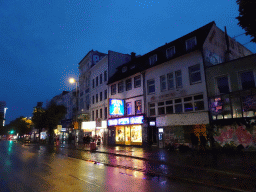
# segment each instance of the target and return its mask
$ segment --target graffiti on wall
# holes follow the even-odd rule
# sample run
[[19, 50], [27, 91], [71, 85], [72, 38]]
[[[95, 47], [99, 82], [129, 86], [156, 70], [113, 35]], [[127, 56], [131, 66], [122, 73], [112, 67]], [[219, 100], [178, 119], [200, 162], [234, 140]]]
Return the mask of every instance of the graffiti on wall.
[[[215, 141], [219, 143], [222, 147], [223, 146], [226, 144], [230, 144], [231, 142], [235, 144], [237, 146], [241, 144], [242, 145], [245, 147], [250, 146], [254, 146], [256, 142], [255, 131], [252, 134], [247, 130], [245, 125], [240, 125], [234, 124], [236, 125], [229, 125], [225, 126], [217, 131], [216, 134], [217, 132], [216, 136], [214, 136]], [[253, 130], [256, 130], [256, 126], [254, 124]]]

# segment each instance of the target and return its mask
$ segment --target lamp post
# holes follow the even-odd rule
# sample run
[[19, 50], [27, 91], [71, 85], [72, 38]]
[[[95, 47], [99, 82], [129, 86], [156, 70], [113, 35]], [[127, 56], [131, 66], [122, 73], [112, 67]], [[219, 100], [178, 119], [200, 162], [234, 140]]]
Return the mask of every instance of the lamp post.
[[[77, 127], [78, 125], [77, 119], [78, 111], [78, 83], [74, 78], [70, 78], [69, 81], [71, 84], [75, 83], [76, 85], [76, 121], [74, 125], [74, 129], [76, 125]], [[78, 127], [75, 128], [78, 129]], [[76, 134], [76, 131], [75, 132]]]

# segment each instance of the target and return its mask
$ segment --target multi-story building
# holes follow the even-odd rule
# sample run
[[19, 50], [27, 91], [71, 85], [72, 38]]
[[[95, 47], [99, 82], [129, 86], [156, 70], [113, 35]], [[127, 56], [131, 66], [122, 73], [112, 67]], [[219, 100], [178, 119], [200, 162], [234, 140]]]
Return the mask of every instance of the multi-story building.
[[[92, 136], [97, 135], [104, 139], [102, 141], [105, 145], [107, 142], [106, 136], [107, 132], [107, 122], [106, 122], [108, 114], [108, 89], [107, 82], [109, 76], [115, 73], [117, 67], [122, 64], [130, 60], [130, 55], [116, 52], [112, 51], [108, 51], [108, 53], [101, 56], [99, 61], [93, 65], [88, 68], [85, 73], [80, 73], [80, 101], [79, 105], [80, 113], [85, 112], [89, 114], [87, 119], [83, 121], [81, 127], [84, 133], [85, 134], [89, 134]], [[83, 87], [86, 87], [85, 92], [86, 93], [82, 93]], [[85, 77], [81, 77], [82, 74]], [[85, 95], [83, 98], [83, 94]], [[86, 106], [86, 108], [82, 107]]]
[[[223, 62], [225, 60], [230, 60], [252, 54], [248, 49], [233, 40], [225, 33], [216, 26], [215, 22], [212, 22], [178, 39], [164, 45], [142, 56], [134, 61], [120, 67], [117, 73], [113, 75], [109, 84], [114, 93], [119, 83], [122, 88], [122, 82], [140, 73], [142, 74], [143, 93], [140, 89], [134, 89], [131, 97], [137, 97], [141, 94], [143, 112], [146, 117], [142, 128], [142, 143], [153, 143], [157, 141], [160, 147], [173, 143], [190, 143], [190, 134], [202, 135], [206, 136], [206, 127], [209, 123], [208, 105], [204, 67]], [[129, 144], [129, 138], [125, 135], [129, 134], [129, 130], [123, 129], [123, 142], [119, 143], [119, 135], [120, 131], [118, 127], [121, 124], [109, 125], [113, 122], [111, 118], [107, 126], [114, 134], [109, 134], [110, 140], [113, 140], [116, 144]], [[126, 101], [130, 96], [126, 96], [125, 94], [109, 96], [113, 97], [117, 97]], [[128, 84], [123, 89], [127, 89]]]
[[6, 106], [6, 102], [4, 101], [0, 101], [0, 127], [3, 126], [5, 126], [5, 119], [6, 111], [8, 108]]
[[211, 126], [214, 138], [219, 144], [224, 145], [228, 143], [232, 143], [236, 145], [242, 144], [243, 146], [254, 145], [255, 147], [256, 126], [255, 122], [256, 118], [256, 55], [254, 54], [245, 57], [210, 66], [206, 68], [206, 77], [209, 101], [209, 111]]

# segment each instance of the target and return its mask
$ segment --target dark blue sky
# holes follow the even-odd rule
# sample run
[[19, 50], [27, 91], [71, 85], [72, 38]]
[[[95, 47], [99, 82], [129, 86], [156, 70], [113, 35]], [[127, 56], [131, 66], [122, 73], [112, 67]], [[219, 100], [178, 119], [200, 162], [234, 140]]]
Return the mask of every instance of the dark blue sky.
[[[1, 64], [0, 87], [0, 100], [6, 101], [8, 108], [6, 118], [8, 123], [18, 117], [23, 116], [31, 116], [34, 106], [40, 101], [45, 102], [65, 90], [70, 90], [75, 87], [68, 84], [68, 77], [78, 78], [78, 62], [92, 49], [105, 53], [109, 50], [130, 54], [132, 52], [142, 55], [156, 48], [174, 40], [212, 21], [216, 22], [217, 26], [223, 30], [225, 25], [231, 38], [244, 32], [237, 24], [238, 6], [234, 0], [184, 0], [180, 1], [174, 0], [143, 1], [129, 0], [44, 0], [28, 1], [24, 0], [15, 0], [11, 1], [0, 1], [0, 60]], [[250, 37], [243, 35], [236, 38], [240, 43], [244, 44], [250, 41]], [[255, 53], [256, 47], [253, 43], [244, 45]]]

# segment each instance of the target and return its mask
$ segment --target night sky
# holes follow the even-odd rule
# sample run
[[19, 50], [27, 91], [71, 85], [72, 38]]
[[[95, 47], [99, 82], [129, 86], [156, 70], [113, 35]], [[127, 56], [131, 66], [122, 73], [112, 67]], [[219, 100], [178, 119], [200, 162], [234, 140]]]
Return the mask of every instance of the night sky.
[[[0, 1], [0, 60], [1, 64], [0, 85], [0, 101], [6, 101], [8, 109], [6, 116], [7, 124], [16, 118], [22, 116], [28, 117], [32, 115], [33, 107], [40, 101], [44, 102], [66, 90], [71, 90], [76, 88], [67, 81], [70, 76], [78, 79], [78, 64], [85, 55], [92, 49], [105, 53], [110, 50], [128, 54], [134, 52], [138, 55], [142, 55], [156, 48], [174, 40], [214, 20], [217, 26], [224, 31], [224, 26], [227, 26], [227, 32], [232, 38], [245, 32], [237, 25], [238, 21], [234, 18], [239, 15], [238, 6], [235, 0], [160, 0], [156, 1], [114, 0], [36, 0], [30, 1], [24, 0]], [[256, 52], [255, 44], [249, 43], [250, 37], [243, 35], [236, 38], [237, 41], [244, 45], [254, 53]]]

